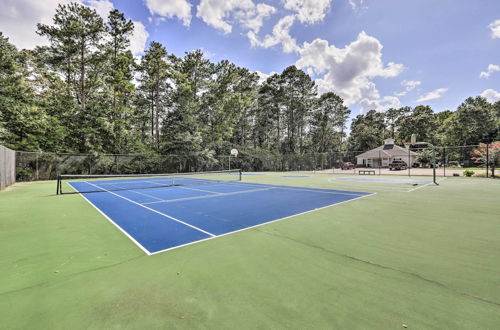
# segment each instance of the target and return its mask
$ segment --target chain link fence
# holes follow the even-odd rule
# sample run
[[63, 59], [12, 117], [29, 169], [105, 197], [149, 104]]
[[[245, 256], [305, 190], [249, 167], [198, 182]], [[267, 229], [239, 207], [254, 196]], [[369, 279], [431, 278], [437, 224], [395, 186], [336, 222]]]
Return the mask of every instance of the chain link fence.
[[398, 148], [398, 152], [386, 150], [382, 147], [367, 151], [349, 151], [295, 155], [279, 155], [251, 152], [242, 152], [236, 157], [229, 156], [185, 155], [125, 154], [79, 154], [28, 152], [16, 152], [16, 175], [18, 181], [26, 181], [56, 179], [57, 174], [136, 174], [215, 171], [229, 169], [241, 169], [248, 172], [283, 171], [292, 171], [336, 174], [413, 175], [433, 175], [434, 157], [435, 159], [437, 176], [492, 176], [500, 161], [500, 145], [459, 146], [412, 148]]

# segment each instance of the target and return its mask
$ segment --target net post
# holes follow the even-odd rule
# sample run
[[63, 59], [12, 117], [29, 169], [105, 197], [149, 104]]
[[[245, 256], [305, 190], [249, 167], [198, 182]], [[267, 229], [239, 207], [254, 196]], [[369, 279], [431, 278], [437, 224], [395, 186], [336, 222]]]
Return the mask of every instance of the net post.
[[60, 183], [61, 177], [60, 179], [60, 174], [57, 175], [56, 191], [56, 195], [60, 195]]
[[239, 172], [239, 181], [242, 181], [242, 171], [240, 168], [238, 172]]

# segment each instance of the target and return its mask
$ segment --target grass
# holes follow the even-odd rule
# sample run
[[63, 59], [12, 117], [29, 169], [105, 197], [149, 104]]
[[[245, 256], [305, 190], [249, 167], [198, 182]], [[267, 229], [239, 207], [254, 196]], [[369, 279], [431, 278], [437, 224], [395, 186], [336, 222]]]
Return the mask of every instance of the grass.
[[447, 178], [437, 186], [429, 185], [407, 193], [414, 186], [374, 182], [336, 181], [337, 175], [318, 174], [303, 178], [283, 178], [281, 173], [267, 173], [262, 176], [245, 176], [243, 181], [359, 191], [375, 191], [376, 195], [153, 256], [147, 256], [78, 195], [54, 196], [55, 182], [21, 183], [0, 193], [0, 312], [4, 329], [99, 329], [208, 328], [225, 329], [286, 328], [401, 329], [404, 323], [411, 329], [497, 328], [500, 323], [500, 205], [500, 181], [480, 178]]

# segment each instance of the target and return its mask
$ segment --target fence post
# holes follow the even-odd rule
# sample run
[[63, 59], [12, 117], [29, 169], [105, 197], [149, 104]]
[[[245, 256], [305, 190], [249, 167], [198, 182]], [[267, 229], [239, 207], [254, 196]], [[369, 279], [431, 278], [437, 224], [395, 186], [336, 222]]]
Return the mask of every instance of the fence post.
[[411, 177], [411, 171], [410, 173], [411, 163], [410, 165], [411, 161], [411, 150], [410, 152], [411, 144], [408, 148], [408, 176]]
[[379, 152], [379, 177], [381, 174], [382, 161], [381, 156], [381, 151], [379, 150], [378, 154]]
[[39, 178], [39, 159], [38, 152], [36, 152], [36, 179], [38, 182]]
[[489, 173], [489, 143], [486, 143], [486, 178], [490, 177], [489, 176], [488, 171]]
[[443, 176], [446, 177], [446, 170], [447, 162], [446, 147], [443, 147], [443, 163], [444, 161], [443, 168]]

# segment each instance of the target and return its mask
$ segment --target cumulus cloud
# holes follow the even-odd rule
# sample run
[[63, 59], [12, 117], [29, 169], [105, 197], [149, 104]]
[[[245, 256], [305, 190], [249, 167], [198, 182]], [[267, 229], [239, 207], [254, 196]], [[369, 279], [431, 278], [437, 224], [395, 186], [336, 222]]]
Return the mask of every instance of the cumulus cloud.
[[257, 71], [254, 72], [259, 76], [259, 80], [258, 83], [261, 84], [271, 76], [275, 74], [277, 74], [277, 72], [271, 72], [268, 74], [262, 72], [257, 70]]
[[448, 89], [446, 88], [439, 88], [435, 90], [428, 93], [416, 100], [416, 102], [424, 102], [440, 98]]
[[133, 54], [136, 55], [143, 53], [146, 46], [146, 43], [149, 36], [149, 34], [145, 27], [141, 22], [137, 21], [133, 21], [134, 25], [134, 31], [130, 38], [130, 49]]
[[500, 66], [491, 64], [489, 64], [488, 69], [486, 72], [481, 72], [480, 74], [480, 78], [489, 78], [492, 73], [496, 71], [500, 71]]
[[413, 90], [418, 86], [421, 85], [421, 81], [411, 80], [403, 80], [401, 83], [401, 85], [405, 87], [404, 91], [397, 93], [394, 94], [397, 96], [403, 96], [407, 94], [409, 92]]
[[273, 29], [271, 34], [267, 34], [261, 41], [258, 37], [253, 31], [249, 31], [247, 34], [252, 46], [257, 46], [265, 48], [272, 47], [281, 44], [283, 52], [287, 53], [299, 51], [296, 41], [290, 34], [290, 29], [293, 24], [295, 20], [295, 15], [289, 15], [280, 19]]
[[9, 37], [9, 41], [21, 49], [31, 49], [38, 45], [48, 45], [47, 39], [36, 34], [36, 23], [50, 24], [56, 8], [59, 3], [69, 3], [69, 1], [51, 0], [38, 1], [28, 0], [0, 0], [0, 6], [3, 10], [0, 10], [0, 29], [4, 34], [4, 36]]
[[[32, 49], [37, 46], [48, 45], [47, 39], [36, 34], [36, 23], [48, 24], [52, 24], [52, 19], [59, 4], [69, 4], [72, 0], [46, 0], [42, 1], [24, 0], [0, 0], [0, 5], [3, 9], [0, 13], [0, 29], [12, 44], [21, 49]], [[134, 22], [135, 30], [131, 38], [131, 49], [134, 55], [143, 51], [148, 34], [143, 24], [139, 22]], [[110, 11], [114, 9], [113, 4], [108, 0], [82, 0], [75, 1], [95, 9], [100, 16], [106, 19]]]
[[491, 32], [491, 36], [493, 39], [500, 38], [500, 19], [498, 20], [496, 20], [487, 26], [490, 28]]
[[276, 9], [272, 6], [262, 3], [256, 4], [251, 0], [201, 0], [199, 5], [197, 7], [197, 12], [196, 16], [212, 27], [221, 30], [226, 34], [232, 32], [232, 24], [237, 23], [243, 27], [256, 33], [258, 33], [263, 24], [264, 19], [276, 12]]
[[149, 10], [152, 15], [156, 15], [160, 17], [160, 19], [168, 19], [176, 17], [182, 21], [185, 26], [189, 26], [192, 17], [191, 14], [191, 5], [188, 1], [184, 0], [145, 0], [145, 3]]
[[498, 92], [492, 89], [488, 89], [484, 91], [479, 95], [489, 100], [488, 101], [488, 102], [493, 103], [500, 101], [500, 92]]
[[98, 14], [104, 19], [106, 20], [110, 11], [114, 9], [114, 7], [113, 3], [107, 0], [87, 0], [83, 2], [90, 7], [95, 9]]
[[361, 113], [365, 113], [369, 111], [369, 110], [373, 110], [380, 111], [380, 112], [388, 110], [390, 108], [399, 108], [401, 105], [399, 98], [392, 96], [384, 96], [383, 98], [372, 100], [367, 99], [363, 99], [360, 103], [361, 107]]
[[332, 0], [282, 0], [285, 9], [293, 11], [296, 13], [296, 18], [302, 23], [312, 24], [323, 20], [328, 11], [329, 11]]
[[338, 48], [321, 39], [317, 39], [310, 43], [305, 43], [299, 51], [300, 57], [296, 64], [298, 68], [305, 69], [308, 73], [317, 77], [316, 82], [321, 93], [333, 91], [343, 98], [347, 106], [364, 100], [365, 104], [370, 104], [376, 101], [382, 103], [390, 101], [395, 103], [395, 97], [386, 97], [381, 99], [380, 95], [372, 79], [378, 77], [390, 78], [398, 76], [404, 69], [404, 65], [391, 62], [384, 66], [382, 59], [382, 45], [379, 40], [366, 34], [365, 32], [361, 32], [355, 41], [343, 48]]

